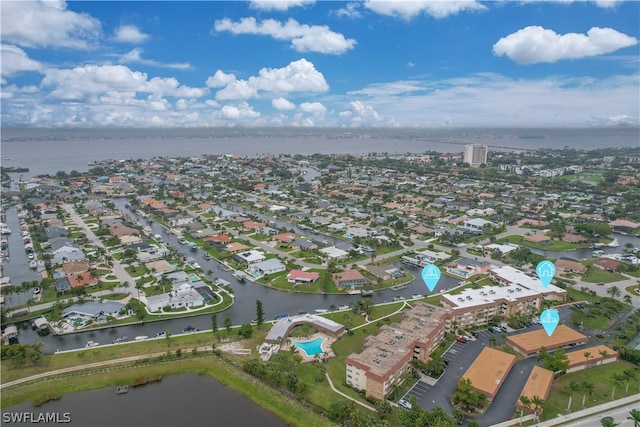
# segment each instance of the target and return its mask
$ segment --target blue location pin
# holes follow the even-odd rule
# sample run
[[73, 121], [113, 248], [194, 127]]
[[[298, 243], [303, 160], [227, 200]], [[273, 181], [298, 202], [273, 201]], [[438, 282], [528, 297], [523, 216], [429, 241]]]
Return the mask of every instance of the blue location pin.
[[547, 309], [542, 312], [540, 318], [540, 322], [544, 328], [549, 337], [552, 335], [560, 321], [559, 315], [557, 311], [553, 309]]
[[536, 268], [536, 272], [538, 277], [542, 283], [544, 288], [548, 287], [556, 272], [556, 268], [554, 264], [548, 260], [544, 260], [539, 263]]
[[432, 264], [427, 264], [422, 271], [422, 277], [429, 291], [432, 292], [436, 286], [441, 277], [441, 273], [440, 269], [436, 266]]

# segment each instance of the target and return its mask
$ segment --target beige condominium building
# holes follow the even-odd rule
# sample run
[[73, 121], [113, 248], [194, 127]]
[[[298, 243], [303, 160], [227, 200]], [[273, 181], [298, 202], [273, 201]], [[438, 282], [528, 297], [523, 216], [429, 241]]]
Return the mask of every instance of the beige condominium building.
[[488, 149], [487, 145], [479, 144], [466, 144], [464, 148], [463, 162], [473, 167], [478, 167], [482, 165], [487, 163], [487, 157]]
[[404, 312], [402, 322], [391, 325], [386, 325], [380, 328], [377, 335], [367, 337], [363, 345], [363, 350], [359, 353], [352, 353], [346, 360], [346, 384], [358, 390], [365, 390], [368, 397], [383, 401], [399, 382], [403, 373], [409, 370], [413, 359], [427, 361], [431, 352], [440, 344], [450, 327], [449, 310], [424, 303], [416, 303], [412, 309]]
[[447, 294], [441, 295], [440, 300], [443, 306], [451, 308], [453, 319], [458, 327], [471, 327], [485, 325], [495, 316], [508, 318], [517, 313], [532, 314], [539, 312], [542, 306], [543, 299], [562, 301], [566, 295], [566, 291], [554, 285], [543, 286], [539, 279], [532, 277], [517, 269], [509, 266], [492, 267], [489, 273], [492, 280], [495, 285], [474, 289], [469, 288], [457, 294]]

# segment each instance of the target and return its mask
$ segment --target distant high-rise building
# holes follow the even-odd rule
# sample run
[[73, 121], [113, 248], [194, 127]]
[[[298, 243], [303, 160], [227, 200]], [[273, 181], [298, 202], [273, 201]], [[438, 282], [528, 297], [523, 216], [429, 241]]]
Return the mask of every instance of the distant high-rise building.
[[479, 144], [467, 144], [464, 148], [464, 153], [463, 162], [468, 164], [473, 167], [477, 167], [483, 164], [487, 164], [487, 155], [488, 149], [487, 145]]

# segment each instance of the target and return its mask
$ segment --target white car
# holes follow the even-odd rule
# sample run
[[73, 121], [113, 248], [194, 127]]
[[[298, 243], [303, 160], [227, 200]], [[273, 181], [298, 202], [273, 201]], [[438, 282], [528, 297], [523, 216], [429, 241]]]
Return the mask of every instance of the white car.
[[406, 409], [412, 409], [412, 407], [411, 403], [403, 399], [401, 399], [398, 403], [398, 405]]

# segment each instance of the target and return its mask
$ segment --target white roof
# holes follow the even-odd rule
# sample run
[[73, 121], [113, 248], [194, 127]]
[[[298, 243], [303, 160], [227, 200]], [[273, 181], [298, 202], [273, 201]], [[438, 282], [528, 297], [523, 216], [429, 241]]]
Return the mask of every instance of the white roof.
[[477, 289], [467, 288], [459, 294], [452, 295], [446, 294], [441, 296], [451, 302], [452, 308], [467, 308], [479, 305], [487, 304], [499, 299], [505, 299], [509, 301], [515, 301], [520, 298], [530, 298], [540, 294], [539, 292], [528, 289], [522, 286], [515, 285], [501, 286], [487, 286]]
[[517, 284], [543, 294], [552, 293], [565, 293], [566, 291], [554, 285], [550, 284], [546, 287], [544, 287], [541, 281], [537, 278], [529, 276], [522, 271], [510, 266], [492, 267], [492, 273], [499, 276], [510, 283]]
[[334, 246], [329, 247], [318, 250], [322, 253], [331, 258], [337, 258], [346, 256], [349, 253], [345, 251]]

